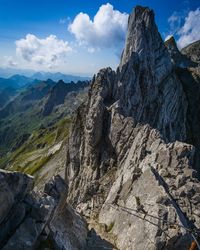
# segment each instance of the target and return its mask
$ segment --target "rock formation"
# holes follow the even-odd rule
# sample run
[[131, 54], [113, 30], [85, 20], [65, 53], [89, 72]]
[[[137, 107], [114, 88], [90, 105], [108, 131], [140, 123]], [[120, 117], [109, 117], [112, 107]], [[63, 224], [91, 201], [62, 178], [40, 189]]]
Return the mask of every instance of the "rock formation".
[[32, 177], [22, 174], [14, 172], [6, 172], [1, 170], [0, 175], [0, 197], [1, 201], [0, 216], [0, 248], [5, 250], [16, 249], [31, 249], [35, 245], [38, 238], [41, 233], [46, 225], [49, 218], [54, 207], [54, 204], [50, 197], [39, 197], [34, 194], [30, 195], [30, 192], [33, 187], [33, 181]]
[[[33, 177], [15, 172], [0, 171], [0, 248], [4, 250], [18, 249], [23, 250], [44, 249], [43, 242], [51, 241], [51, 248], [60, 250], [105, 249], [132, 249], [137, 250], [146, 249], [151, 250], [176, 249], [187, 250], [191, 244], [199, 244], [200, 212], [200, 184], [199, 180], [200, 138], [200, 109], [198, 104], [200, 97], [200, 73], [198, 53], [194, 53], [194, 48], [198, 48], [198, 42], [183, 50], [184, 55], [179, 51], [173, 38], [164, 43], [155, 24], [153, 11], [148, 8], [137, 6], [129, 17], [128, 28], [125, 46], [119, 66], [115, 72], [110, 68], [103, 69], [93, 78], [88, 94], [88, 98], [78, 109], [75, 115], [67, 145], [66, 168], [66, 182], [59, 176], [53, 177], [45, 186], [42, 192], [33, 192]], [[51, 112], [54, 106], [63, 102], [66, 95], [62, 90], [64, 82], [60, 82], [52, 91], [46, 103], [47, 112]], [[85, 217], [89, 225], [89, 231], [85, 220], [81, 216]], [[61, 100], [57, 100], [56, 96], [60, 96]]]
[[[193, 239], [197, 239], [196, 232], [200, 225], [200, 186], [197, 176], [197, 172], [192, 168], [197, 167], [198, 140], [195, 136], [198, 126], [192, 122], [191, 115], [198, 116], [199, 112], [195, 110], [196, 103], [192, 99], [191, 94], [198, 94], [185, 83], [178, 71], [181, 65], [185, 69], [189, 64], [176, 63], [173, 56], [180, 53], [175, 45], [171, 46], [164, 44], [155, 24], [153, 10], [137, 6], [129, 18], [128, 29], [125, 47], [122, 55], [120, 64], [116, 72], [109, 68], [101, 70], [93, 79], [88, 95], [88, 100], [79, 107], [75, 116], [68, 143], [66, 169], [66, 180], [69, 185], [69, 191], [68, 200], [87, 218], [88, 222], [98, 230], [119, 249], [132, 249], [136, 250], [147, 249], [188, 249]], [[198, 68], [193, 68], [197, 75], [194, 85], [199, 83]], [[190, 74], [191, 80], [195, 76]], [[187, 58], [187, 63], [192, 61]], [[106, 230], [102, 233], [102, 227]], [[192, 66], [197, 65], [191, 62]], [[180, 58], [185, 58], [182, 54]]]
[[193, 61], [199, 64], [200, 64], [200, 41], [197, 41], [187, 46], [181, 50], [181, 53], [185, 55]]
[[1, 170], [0, 173], [0, 200], [1, 204], [0, 209], [0, 249], [5, 250], [28, 250], [37, 249], [45, 235], [51, 237], [52, 242], [54, 249], [60, 249], [71, 250], [82, 249], [86, 246], [87, 228], [83, 219], [65, 202], [63, 207], [60, 205], [64, 203], [62, 197], [67, 194], [67, 187], [63, 179], [58, 176], [54, 177], [50, 182], [46, 184], [45, 189], [43, 193], [37, 193], [33, 192], [33, 178], [27, 175], [15, 172], [9, 172]]
[[175, 66], [180, 68], [195, 67], [197, 66], [197, 64], [196, 62], [191, 60], [189, 55], [185, 54], [185, 55], [180, 52], [177, 47], [176, 42], [173, 36], [172, 35], [165, 43], [165, 45], [167, 48], [172, 60], [172, 62]]

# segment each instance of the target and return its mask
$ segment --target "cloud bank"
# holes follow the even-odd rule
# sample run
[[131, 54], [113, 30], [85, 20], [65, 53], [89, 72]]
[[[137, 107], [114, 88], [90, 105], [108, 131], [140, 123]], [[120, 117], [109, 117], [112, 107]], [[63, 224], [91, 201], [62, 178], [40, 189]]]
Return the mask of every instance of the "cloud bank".
[[72, 23], [68, 26], [68, 30], [75, 35], [76, 39], [78, 40], [80, 44], [84, 44], [90, 47], [90, 51], [92, 51], [96, 48], [106, 48], [117, 47], [121, 46], [124, 41], [127, 28], [128, 18], [128, 14], [119, 12], [120, 11], [115, 10], [111, 4], [107, 3], [106, 5], [102, 5], [94, 17], [94, 20], [90, 19], [89, 15], [81, 12], [75, 18]]
[[179, 12], [175, 12], [168, 18], [168, 22], [170, 26], [170, 30], [169, 34], [165, 40], [171, 36], [174, 35], [178, 38], [177, 40], [177, 44], [179, 48], [182, 48], [195, 41], [200, 40], [200, 8], [195, 9], [197, 10], [192, 11], [184, 10]]
[[16, 51], [17, 55], [27, 62], [31, 63], [35, 65], [45, 66], [46, 68], [50, 68], [56, 65], [60, 62], [64, 60], [66, 56], [72, 49], [69, 45], [67, 41], [59, 40], [55, 35], [51, 35], [43, 39], [41, 39], [32, 34], [27, 34], [25, 38], [26, 39], [20, 39], [15, 42], [16, 46]]
[[193, 42], [194, 42], [200, 39], [200, 8], [198, 8], [194, 11], [190, 11], [185, 19], [184, 25], [183, 26], [178, 32], [179, 38], [177, 42], [178, 46], [181, 48], [182, 48]]

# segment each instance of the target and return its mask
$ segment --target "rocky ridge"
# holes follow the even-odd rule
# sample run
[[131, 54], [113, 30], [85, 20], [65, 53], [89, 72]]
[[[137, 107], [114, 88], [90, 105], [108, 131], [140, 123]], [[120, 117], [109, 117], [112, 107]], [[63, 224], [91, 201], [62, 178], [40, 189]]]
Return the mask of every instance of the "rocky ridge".
[[[155, 24], [153, 11], [148, 8], [137, 6], [130, 16], [126, 41], [120, 64], [116, 72], [109, 68], [101, 70], [93, 79], [88, 95], [88, 99], [77, 111], [73, 124], [68, 142], [66, 169], [66, 180], [69, 184], [69, 194], [68, 199], [87, 219], [98, 231], [103, 225], [104, 229], [104, 237], [111, 241], [118, 249], [188, 249], [192, 241], [196, 236], [196, 231], [200, 225], [200, 216], [199, 212], [200, 204], [199, 196], [200, 186], [194, 167], [197, 167], [198, 142], [194, 140], [196, 128], [189, 117], [194, 114], [194, 108], [191, 93], [198, 95], [183, 82], [181, 76], [177, 71], [180, 65], [173, 62], [172, 54], [168, 46], [164, 44]], [[198, 68], [192, 68], [197, 74], [195, 85], [199, 84]], [[187, 70], [188, 64], [183, 63], [180, 67]], [[191, 80], [195, 77], [190, 74]], [[187, 144], [189, 142], [194, 145]]]

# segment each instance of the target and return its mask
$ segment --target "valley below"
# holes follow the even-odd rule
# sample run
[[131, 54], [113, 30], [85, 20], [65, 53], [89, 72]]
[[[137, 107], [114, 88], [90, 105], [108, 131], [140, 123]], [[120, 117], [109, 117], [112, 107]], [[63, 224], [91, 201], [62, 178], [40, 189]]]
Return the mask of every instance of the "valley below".
[[[66, 142], [73, 113], [75, 110], [86, 97], [89, 82], [65, 83], [63, 81], [55, 82], [48, 80], [48, 81], [40, 82], [25, 88], [12, 100], [0, 110], [0, 125], [0, 143], [1, 149], [0, 168], [15, 171], [19, 171], [28, 174], [34, 175], [37, 180], [41, 179], [44, 185], [46, 178], [42, 175], [49, 175], [48, 181], [57, 171], [64, 171], [64, 153], [62, 154], [63, 148]], [[54, 160], [57, 154], [61, 154], [61, 162]], [[47, 172], [40, 176], [40, 172], [41, 168], [46, 169]], [[50, 161], [50, 168], [44, 166]]]

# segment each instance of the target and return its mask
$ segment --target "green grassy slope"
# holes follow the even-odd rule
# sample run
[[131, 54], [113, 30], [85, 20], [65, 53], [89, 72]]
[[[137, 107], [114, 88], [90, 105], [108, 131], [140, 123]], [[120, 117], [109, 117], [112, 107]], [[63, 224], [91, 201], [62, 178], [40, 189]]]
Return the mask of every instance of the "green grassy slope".
[[41, 128], [33, 131], [31, 135], [27, 141], [15, 151], [7, 154], [0, 159], [0, 168], [5, 168], [14, 171], [18, 171], [33, 175], [35, 175], [37, 172], [46, 162], [50, 160], [52, 156], [58, 152], [62, 147], [62, 142], [67, 139], [70, 124], [71, 120], [68, 118], [63, 118], [55, 124], [46, 128]]
[[44, 116], [42, 112], [45, 104], [49, 97], [49, 89], [52, 90], [47, 83], [42, 83], [34, 89], [29, 88], [28, 90], [21, 94], [1, 112], [0, 109], [0, 168], [1, 168], [13, 171], [18, 171], [33, 175], [36, 177], [36, 183], [40, 186], [44, 184], [44, 180], [47, 181], [55, 174], [59, 173], [64, 170], [65, 148], [71, 122], [71, 116], [78, 106], [85, 100], [87, 93], [87, 88], [83, 88], [78, 90], [67, 93], [63, 103], [54, 106], [50, 114]]

